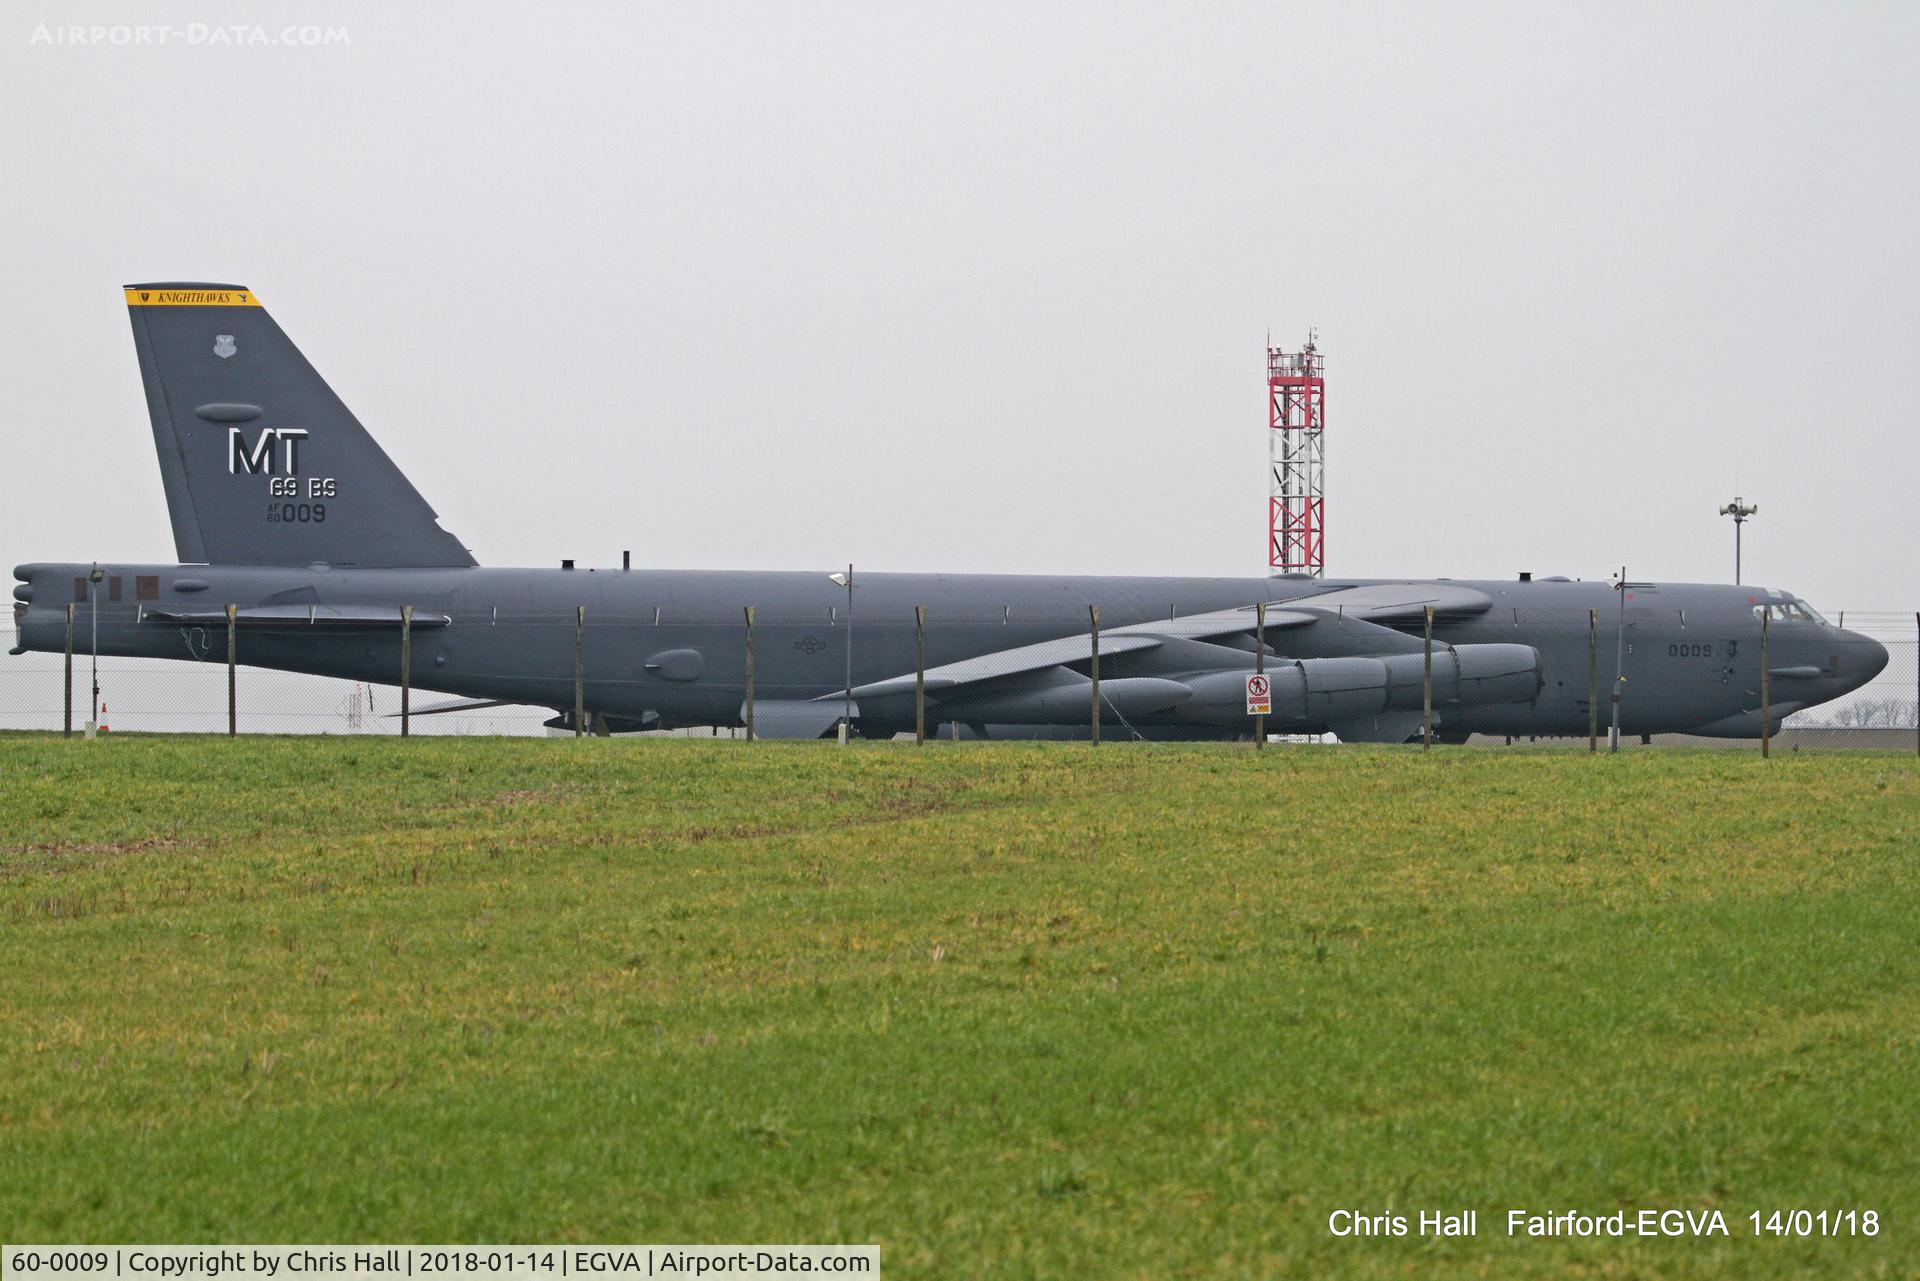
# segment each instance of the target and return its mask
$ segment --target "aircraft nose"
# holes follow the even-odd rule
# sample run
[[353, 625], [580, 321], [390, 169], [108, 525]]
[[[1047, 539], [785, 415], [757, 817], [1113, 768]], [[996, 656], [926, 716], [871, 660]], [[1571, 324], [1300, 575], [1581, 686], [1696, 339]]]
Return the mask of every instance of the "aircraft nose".
[[1888, 665], [1890, 658], [1888, 649], [1877, 640], [1848, 630], [1844, 635], [1840, 667], [1840, 674], [1849, 691], [1863, 686], [1879, 675]]

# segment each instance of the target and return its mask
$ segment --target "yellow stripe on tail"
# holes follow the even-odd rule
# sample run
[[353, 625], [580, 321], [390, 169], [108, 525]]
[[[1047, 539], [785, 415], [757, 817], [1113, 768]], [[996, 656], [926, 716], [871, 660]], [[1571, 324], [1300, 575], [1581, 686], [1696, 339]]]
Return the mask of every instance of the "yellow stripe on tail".
[[246, 290], [140, 289], [125, 288], [126, 303], [131, 307], [182, 306], [233, 306], [256, 307], [261, 305], [256, 294]]

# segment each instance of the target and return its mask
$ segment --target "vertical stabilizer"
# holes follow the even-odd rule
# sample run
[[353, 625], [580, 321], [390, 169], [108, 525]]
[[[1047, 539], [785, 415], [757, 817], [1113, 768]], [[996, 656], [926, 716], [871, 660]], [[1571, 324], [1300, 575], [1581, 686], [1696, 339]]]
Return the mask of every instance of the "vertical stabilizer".
[[469, 566], [476, 563], [458, 539], [439, 527], [434, 511], [244, 286], [166, 282], [127, 286], [125, 292], [179, 557], [184, 562], [284, 565]]

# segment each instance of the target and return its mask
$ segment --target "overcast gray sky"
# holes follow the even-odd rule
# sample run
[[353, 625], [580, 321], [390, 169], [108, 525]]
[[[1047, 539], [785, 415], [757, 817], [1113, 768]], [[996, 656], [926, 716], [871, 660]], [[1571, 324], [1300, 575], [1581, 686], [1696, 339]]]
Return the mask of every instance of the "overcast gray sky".
[[[616, 563], [623, 546], [648, 567], [1255, 574], [1265, 569], [1264, 341], [1319, 327], [1328, 361], [1329, 568], [1337, 574], [1505, 576], [1515, 571], [1727, 581], [1733, 532], [1715, 509], [1738, 492], [1762, 507], [1747, 537], [1749, 576], [1833, 607], [1915, 608], [1920, 578], [1911, 549], [1916, 466], [1913, 354], [1920, 341], [1920, 5], [658, 5], [60, 4], [5, 0], [0, 43], [0, 251], [6, 254], [0, 561], [173, 556], [119, 285], [142, 279], [217, 280], [249, 285], [484, 564]], [[163, 45], [63, 29], [172, 26]], [[346, 43], [301, 44], [298, 24], [345, 31]]]

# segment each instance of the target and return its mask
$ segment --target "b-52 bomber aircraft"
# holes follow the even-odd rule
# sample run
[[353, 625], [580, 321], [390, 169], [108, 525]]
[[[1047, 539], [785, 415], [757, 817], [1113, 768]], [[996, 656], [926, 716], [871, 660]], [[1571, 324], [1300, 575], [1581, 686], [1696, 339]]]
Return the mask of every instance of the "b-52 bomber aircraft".
[[44, 563], [15, 568], [19, 653], [64, 651], [72, 602], [98, 607], [100, 654], [226, 662], [229, 604], [239, 663], [397, 685], [405, 627], [411, 685], [459, 698], [450, 708], [521, 704], [554, 708], [558, 725], [574, 725], [578, 657], [584, 718], [596, 732], [743, 724], [748, 607], [754, 607], [756, 730], [761, 737], [826, 737], [849, 710], [853, 733], [886, 738], [915, 725], [915, 607], [925, 607], [924, 699], [930, 728], [987, 737], [1069, 737], [1089, 732], [1095, 642], [1087, 607], [1097, 604], [1100, 707], [1113, 732], [1152, 738], [1236, 738], [1251, 733], [1245, 687], [1263, 634], [1273, 732], [1333, 732], [1346, 741], [1405, 741], [1421, 732], [1428, 607], [1432, 609], [1432, 692], [1437, 735], [1585, 736], [1593, 688], [1605, 726], [1618, 687], [1622, 732], [1760, 736], [1764, 620], [1772, 721], [1856, 689], [1886, 666], [1884, 647], [1830, 624], [1792, 593], [1739, 586], [1600, 582], [1014, 576], [861, 573], [852, 596], [826, 573], [481, 568], [245, 286], [166, 282], [125, 288], [179, 564]]

